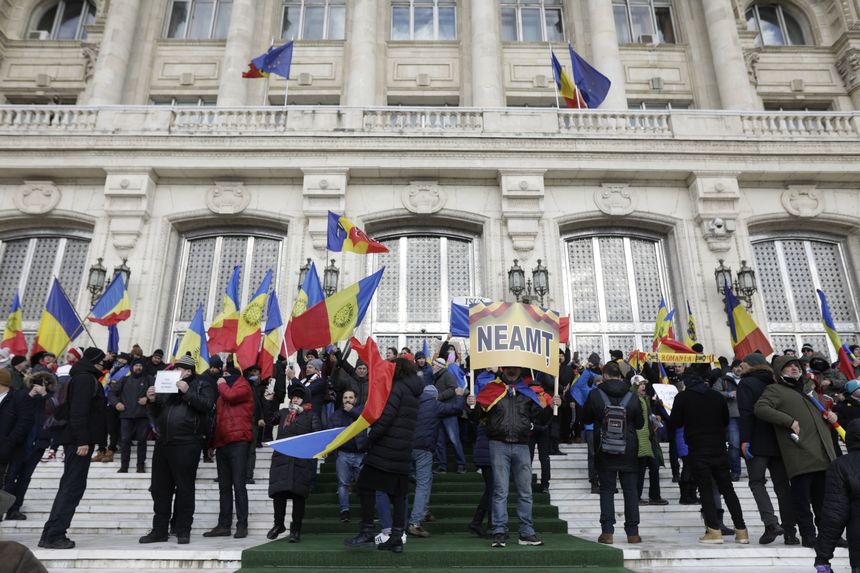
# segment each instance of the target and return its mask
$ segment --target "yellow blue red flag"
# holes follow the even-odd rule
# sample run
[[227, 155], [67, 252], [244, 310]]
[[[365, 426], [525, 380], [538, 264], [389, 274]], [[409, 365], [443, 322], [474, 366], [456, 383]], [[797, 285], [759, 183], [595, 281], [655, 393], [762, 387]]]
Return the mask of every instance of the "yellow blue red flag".
[[0, 348], [8, 348], [12, 355], [27, 355], [27, 346], [23, 330], [23, 317], [19, 294], [17, 288], [10, 309], [10, 313], [5, 324], [2, 341], [0, 341]]
[[131, 313], [127, 289], [121, 274], [117, 274], [106, 290], [95, 303], [88, 318], [93, 322], [108, 327], [113, 326], [129, 318]]
[[273, 366], [279, 352], [281, 339], [280, 334], [280, 328], [283, 322], [276, 293], [273, 292], [269, 297], [267, 311], [267, 319], [262, 347], [258, 360], [258, 365], [261, 370], [261, 379], [265, 380], [272, 376]]
[[203, 308], [201, 304], [197, 310], [176, 351], [173, 358], [173, 364], [177, 358], [189, 354], [194, 358], [196, 365], [196, 371], [199, 373], [205, 372], [209, 367], [209, 355], [203, 318]]
[[687, 327], [684, 342], [686, 346], [692, 346], [698, 342], [696, 322], [688, 300], [686, 301], [688, 313]]
[[730, 330], [731, 344], [736, 356], [742, 359], [753, 352], [758, 352], [765, 356], [773, 355], [773, 350], [771, 344], [753, 320], [747, 310], [739, 301], [733, 293], [727, 286], [725, 295], [726, 299], [726, 310]]
[[389, 252], [388, 248], [371, 238], [362, 230], [354, 225], [349, 219], [329, 211], [328, 216], [327, 241], [327, 250], [335, 252], [347, 251], [360, 254], [381, 253]]
[[301, 315], [309, 308], [324, 300], [325, 297], [320, 282], [314, 263], [310, 262], [308, 270], [294, 302], [293, 308], [286, 329], [284, 340], [285, 351], [284, 356], [288, 356], [294, 353], [299, 348], [292, 342], [292, 329], [293, 319]]
[[51, 287], [48, 298], [32, 348], [32, 354], [42, 351], [50, 352], [57, 356], [61, 356], [66, 347], [83, 331], [83, 326], [72, 304], [66, 296], [57, 279], [55, 278]]
[[239, 297], [240, 265], [233, 268], [232, 274], [227, 284], [224, 299], [222, 312], [217, 315], [208, 329], [209, 351], [214, 354], [222, 352], [235, 352], [237, 348], [237, 335], [239, 316], [239, 308], [240, 304]]
[[256, 292], [249, 302], [242, 310], [239, 317], [236, 340], [237, 346], [235, 354], [236, 363], [242, 371], [256, 363], [260, 348], [262, 319], [265, 306], [272, 279], [272, 270], [269, 269]]
[[838, 354], [838, 369], [850, 380], [856, 379], [853, 363], [856, 359], [846, 344], [842, 343], [834, 323], [825, 294], [822, 290], [817, 289], [817, 293], [819, 297], [821, 304], [822, 321], [826, 332], [834, 348]]

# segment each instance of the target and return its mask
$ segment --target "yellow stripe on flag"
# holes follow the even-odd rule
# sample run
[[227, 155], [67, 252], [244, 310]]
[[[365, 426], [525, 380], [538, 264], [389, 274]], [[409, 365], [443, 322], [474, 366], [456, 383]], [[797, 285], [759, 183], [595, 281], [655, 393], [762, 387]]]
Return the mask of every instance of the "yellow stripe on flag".
[[355, 437], [361, 432], [366, 430], [371, 425], [362, 417], [360, 417], [347, 427], [339, 434], [335, 438], [323, 451], [313, 456], [316, 458], [323, 458]]

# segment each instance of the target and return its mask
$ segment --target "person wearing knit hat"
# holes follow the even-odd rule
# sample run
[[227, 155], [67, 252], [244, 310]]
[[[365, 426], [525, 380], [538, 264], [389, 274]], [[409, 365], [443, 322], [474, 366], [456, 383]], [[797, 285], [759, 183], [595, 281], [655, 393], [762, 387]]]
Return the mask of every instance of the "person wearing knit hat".
[[766, 358], [762, 354], [757, 352], [753, 352], [744, 357], [742, 361], [744, 363], [749, 367], [752, 367], [766, 365], [768, 364]]
[[327, 381], [322, 375], [322, 370], [323, 362], [318, 358], [314, 358], [307, 361], [305, 368], [305, 376], [300, 380], [300, 384], [305, 387], [310, 396], [306, 399], [311, 403], [314, 412], [322, 421], [322, 413], [325, 397], [328, 387]]
[[158, 372], [165, 369], [168, 365], [163, 361], [164, 351], [160, 349], [156, 349], [150, 358], [144, 362], [144, 369], [146, 374], [154, 378]]
[[83, 355], [84, 349], [81, 347], [71, 347], [66, 353], [65, 359], [67, 364], [71, 364], [72, 365], [81, 359]]
[[6, 368], [9, 372], [12, 380], [11, 386], [13, 390], [19, 390], [25, 388], [24, 376], [29, 368], [29, 364], [25, 356], [20, 355], [16, 355], [11, 357], [9, 364]]

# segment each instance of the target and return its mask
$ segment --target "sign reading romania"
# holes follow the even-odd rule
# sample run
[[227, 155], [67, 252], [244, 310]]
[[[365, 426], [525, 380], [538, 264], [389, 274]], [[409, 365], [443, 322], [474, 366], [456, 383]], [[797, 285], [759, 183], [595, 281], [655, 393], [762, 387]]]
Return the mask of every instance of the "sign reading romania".
[[492, 367], [513, 366], [528, 368], [557, 376], [559, 368], [559, 314], [532, 304], [493, 302], [488, 304], [480, 303], [472, 305], [469, 310], [470, 367], [475, 370]]

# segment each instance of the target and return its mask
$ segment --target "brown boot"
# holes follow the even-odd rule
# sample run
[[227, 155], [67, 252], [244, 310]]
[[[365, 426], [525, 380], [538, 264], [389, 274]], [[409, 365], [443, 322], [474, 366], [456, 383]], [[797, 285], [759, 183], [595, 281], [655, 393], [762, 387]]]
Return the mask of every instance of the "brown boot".
[[101, 462], [106, 452], [97, 452], [92, 458], [91, 462]]
[[115, 452], [109, 449], [104, 452], [104, 453], [102, 457], [99, 461], [103, 463], [112, 463], [114, 460], [114, 456]]
[[605, 544], [613, 544], [613, 534], [607, 533], [602, 533], [598, 538], [598, 543]]
[[638, 544], [642, 542], [641, 536], [637, 535], [628, 535], [627, 539], [629, 544]]
[[739, 544], [750, 544], [749, 538], [749, 534], [747, 529], [735, 529], [735, 542]]
[[715, 529], [707, 528], [705, 535], [699, 538], [699, 542], [705, 544], [723, 544], [724, 542], [720, 529]]

